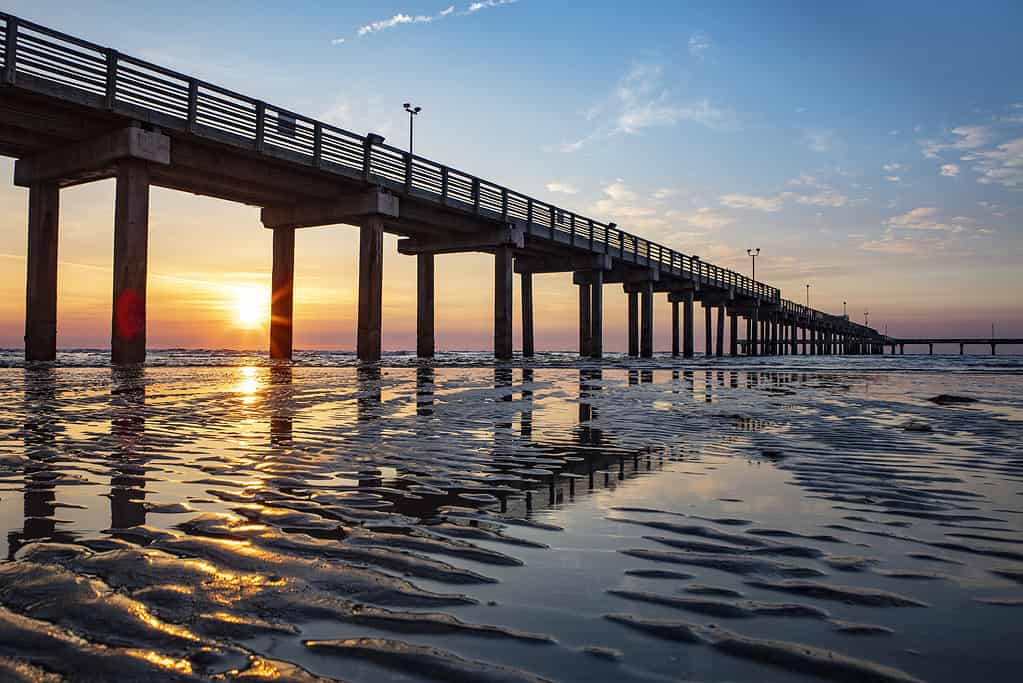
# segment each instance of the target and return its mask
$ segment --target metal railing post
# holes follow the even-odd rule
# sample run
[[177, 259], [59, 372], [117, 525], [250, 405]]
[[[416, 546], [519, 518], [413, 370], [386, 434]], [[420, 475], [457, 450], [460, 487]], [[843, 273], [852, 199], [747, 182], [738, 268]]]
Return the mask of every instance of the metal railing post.
[[315, 168], [320, 168], [322, 164], [322, 135], [323, 137], [322, 124], [318, 121], [314, 121], [313, 130], [313, 159]]
[[264, 149], [265, 121], [265, 103], [261, 101], [257, 101], [255, 107], [256, 124], [255, 129], [255, 147], [257, 152], [262, 153]]
[[108, 49], [106, 52], [106, 69], [105, 92], [105, 104], [107, 110], [112, 110], [116, 102], [117, 92], [117, 72], [118, 54], [116, 50]]
[[6, 20], [5, 45], [5, 62], [3, 74], [3, 83], [10, 85], [14, 85], [16, 78], [17, 55], [18, 20], [14, 17], [8, 16]]
[[198, 81], [192, 77], [189, 81], [188, 107], [187, 118], [187, 123], [189, 132], [195, 133], [197, 122], [198, 92]]

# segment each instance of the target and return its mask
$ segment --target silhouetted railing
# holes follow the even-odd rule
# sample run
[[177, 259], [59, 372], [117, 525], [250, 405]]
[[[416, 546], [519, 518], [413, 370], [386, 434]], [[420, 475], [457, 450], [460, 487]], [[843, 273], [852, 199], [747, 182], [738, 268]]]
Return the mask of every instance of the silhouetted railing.
[[859, 328], [845, 319], [827, 315], [781, 299], [778, 289], [618, 229], [614, 223], [603, 223], [388, 145], [377, 135], [362, 136], [62, 33], [6, 14], [0, 14], [4, 83], [191, 134], [387, 188], [399, 193], [492, 218], [524, 221], [528, 233], [641, 265], [655, 265], [708, 286], [732, 289], [738, 294], [781, 306], [808, 320], [829, 320]]

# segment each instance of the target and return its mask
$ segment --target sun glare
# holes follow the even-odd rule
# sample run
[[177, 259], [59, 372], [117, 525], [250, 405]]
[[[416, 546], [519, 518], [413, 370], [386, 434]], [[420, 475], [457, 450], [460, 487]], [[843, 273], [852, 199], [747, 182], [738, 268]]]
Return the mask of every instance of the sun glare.
[[263, 290], [252, 287], [240, 287], [236, 290], [235, 309], [235, 318], [237, 326], [246, 329], [254, 329], [263, 326], [268, 317], [269, 311], [269, 304], [267, 296]]

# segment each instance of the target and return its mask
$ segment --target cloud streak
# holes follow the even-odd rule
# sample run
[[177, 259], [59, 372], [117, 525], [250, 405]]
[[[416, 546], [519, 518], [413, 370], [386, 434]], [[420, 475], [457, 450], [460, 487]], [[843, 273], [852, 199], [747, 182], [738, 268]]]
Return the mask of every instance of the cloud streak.
[[606, 105], [592, 108], [587, 112], [587, 120], [604, 118], [606, 123], [578, 140], [557, 145], [555, 149], [568, 153], [576, 152], [593, 143], [613, 136], [638, 134], [649, 128], [670, 127], [683, 122], [689, 122], [715, 129], [727, 129], [736, 127], [736, 116], [732, 110], [714, 106], [707, 97], [683, 102], [663, 83], [663, 66], [659, 64], [636, 62], [617, 83]]
[[[456, 6], [450, 5], [436, 13], [427, 15], [399, 12], [388, 18], [379, 20], [360, 26], [356, 31], [356, 36], [360, 38], [405, 25], [418, 24], [430, 24], [456, 14]], [[515, 4], [519, 0], [483, 0], [468, 4], [463, 11], [457, 13], [460, 16], [466, 16], [488, 9]], [[346, 38], [340, 37], [332, 40], [331, 45], [341, 45], [346, 42]]]

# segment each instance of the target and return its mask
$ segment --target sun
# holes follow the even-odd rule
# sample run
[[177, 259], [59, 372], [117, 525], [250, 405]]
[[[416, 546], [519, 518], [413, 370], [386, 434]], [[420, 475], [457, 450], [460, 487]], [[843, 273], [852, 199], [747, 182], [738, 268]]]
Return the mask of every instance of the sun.
[[254, 329], [262, 327], [265, 323], [268, 317], [269, 302], [266, 293], [261, 289], [253, 287], [238, 287], [234, 289], [236, 294], [234, 306], [235, 322], [238, 327], [245, 329]]

